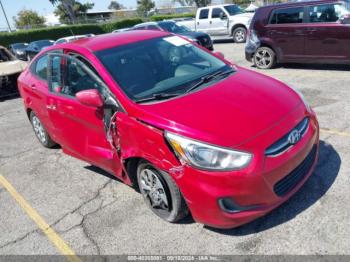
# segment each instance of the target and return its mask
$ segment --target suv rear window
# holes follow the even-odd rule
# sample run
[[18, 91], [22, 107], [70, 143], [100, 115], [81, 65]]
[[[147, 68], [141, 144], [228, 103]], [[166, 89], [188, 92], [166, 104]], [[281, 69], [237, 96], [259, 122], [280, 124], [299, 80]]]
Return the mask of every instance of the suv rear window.
[[286, 24], [297, 23], [301, 23], [303, 22], [304, 12], [304, 8], [302, 7], [295, 7], [297, 8], [293, 8], [279, 9], [274, 11], [270, 20], [270, 24]]

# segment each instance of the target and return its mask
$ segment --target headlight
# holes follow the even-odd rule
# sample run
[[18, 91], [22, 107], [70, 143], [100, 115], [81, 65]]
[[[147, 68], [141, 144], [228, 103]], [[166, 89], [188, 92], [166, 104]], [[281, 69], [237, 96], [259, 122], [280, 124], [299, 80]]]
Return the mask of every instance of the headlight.
[[17, 53], [19, 55], [23, 55], [25, 52], [21, 50], [18, 50]]
[[248, 165], [252, 159], [252, 155], [248, 153], [233, 150], [215, 146], [203, 143], [168, 132], [166, 132], [165, 136], [168, 141], [181, 161], [185, 162], [192, 166], [202, 169], [222, 171], [242, 169]]

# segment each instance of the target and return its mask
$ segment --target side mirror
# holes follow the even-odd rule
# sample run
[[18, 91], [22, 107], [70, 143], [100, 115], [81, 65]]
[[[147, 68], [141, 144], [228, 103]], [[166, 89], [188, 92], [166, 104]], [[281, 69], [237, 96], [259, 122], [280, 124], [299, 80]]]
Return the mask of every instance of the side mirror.
[[84, 90], [77, 93], [76, 92], [76, 97], [79, 102], [84, 105], [92, 107], [98, 108], [103, 106], [103, 101], [101, 96], [98, 91], [99, 90], [94, 89], [90, 89], [88, 90]]
[[349, 25], [350, 23], [350, 14], [346, 14], [348, 15], [345, 15], [340, 18], [340, 22], [341, 24], [345, 24]]
[[214, 52], [214, 54], [220, 58], [224, 59], [225, 57], [223, 53], [218, 51]]
[[220, 15], [220, 19], [223, 20], [227, 19], [227, 15], [223, 12], [221, 12]]

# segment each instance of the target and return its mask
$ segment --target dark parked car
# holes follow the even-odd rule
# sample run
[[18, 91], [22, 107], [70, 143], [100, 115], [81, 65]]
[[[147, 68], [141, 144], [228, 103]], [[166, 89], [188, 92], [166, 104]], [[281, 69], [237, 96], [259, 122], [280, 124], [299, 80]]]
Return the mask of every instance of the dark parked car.
[[10, 45], [9, 46], [9, 51], [17, 58], [22, 60], [26, 60], [27, 59], [26, 54], [26, 48], [28, 47], [28, 43], [15, 43]]
[[277, 63], [295, 62], [302, 63], [335, 63], [350, 64], [350, 20], [349, 1], [323, 0], [325, 1], [316, 1], [300, 2], [281, 4], [262, 7], [257, 10], [250, 26], [249, 38], [246, 45], [246, 59], [253, 62], [258, 68], [265, 69], [271, 68]]
[[53, 40], [38, 40], [40, 41], [35, 41], [30, 43], [26, 49], [26, 56], [28, 61], [29, 61], [37, 54], [42, 50], [47, 47], [51, 46], [55, 43], [54, 42]]
[[162, 21], [160, 22], [149, 22], [136, 25], [131, 29], [134, 30], [157, 30], [164, 31], [180, 35], [212, 51], [213, 49], [213, 43], [209, 35], [205, 33], [201, 32], [196, 32], [192, 31], [186, 27], [184, 26], [178, 25], [176, 22], [172, 21]]

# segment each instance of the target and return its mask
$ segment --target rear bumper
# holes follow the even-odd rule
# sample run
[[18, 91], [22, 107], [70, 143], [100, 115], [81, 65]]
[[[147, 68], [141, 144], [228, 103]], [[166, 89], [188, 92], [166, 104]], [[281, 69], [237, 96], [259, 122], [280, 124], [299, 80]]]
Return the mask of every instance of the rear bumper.
[[260, 46], [260, 42], [256, 43], [254, 42], [249, 38], [248, 37], [245, 47], [245, 57], [247, 61], [252, 62], [253, 58], [254, 55], [256, 51]]
[[[318, 156], [319, 135], [317, 119], [311, 116], [310, 127], [307, 133], [298, 144], [295, 145], [281, 156], [270, 158], [263, 156], [257, 156], [250, 166], [241, 171], [229, 172], [210, 172], [200, 171], [189, 167], [185, 167], [184, 175], [177, 182], [186, 200], [194, 219], [198, 222], [217, 228], [233, 228], [249, 222], [268, 213], [286, 201], [297, 192], [312, 174], [317, 162]], [[292, 189], [282, 196], [278, 195], [275, 190], [275, 185], [297, 169], [306, 161], [306, 159], [314, 149], [314, 156], [303, 171], [302, 175]], [[224, 208], [220, 203], [223, 198], [230, 199], [239, 208], [233, 212]]]

